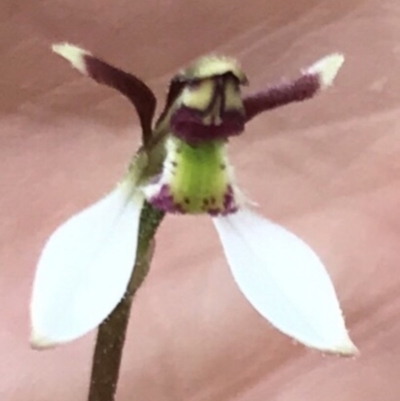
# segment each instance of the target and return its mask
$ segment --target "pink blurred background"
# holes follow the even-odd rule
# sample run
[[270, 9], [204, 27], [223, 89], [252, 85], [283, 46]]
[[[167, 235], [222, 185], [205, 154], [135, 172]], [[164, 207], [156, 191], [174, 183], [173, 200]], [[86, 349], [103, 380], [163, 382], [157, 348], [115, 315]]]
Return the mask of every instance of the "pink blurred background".
[[256, 0], [150, 1], [102, 0], [2, 0], [0, 6], [0, 339], [0, 396], [6, 401], [86, 400], [94, 334], [53, 351], [33, 352], [28, 345], [29, 328], [28, 311], [31, 286], [37, 258], [47, 236], [65, 218], [105, 194], [120, 177], [139, 142], [138, 120], [131, 105], [112, 90], [99, 86], [79, 74], [50, 52], [51, 43], [65, 40], [82, 46], [112, 63], [143, 77], [158, 94], [161, 106], [169, 77], [200, 54], [216, 51], [238, 57], [249, 77], [252, 89], [298, 74], [299, 70], [331, 52], [342, 51], [347, 60], [333, 88], [313, 100], [264, 114], [249, 125], [245, 137], [234, 139], [230, 148], [239, 181], [248, 195], [259, 203], [262, 213], [281, 222], [308, 241], [322, 257], [336, 284], [352, 336], [362, 352], [358, 360], [326, 357], [297, 345], [275, 330], [254, 311], [239, 292], [228, 269], [214, 231], [207, 217], [170, 217], [162, 224], [153, 269], [134, 302], [117, 400], [165, 401], [188, 400], [294, 401], [301, 400], [333, 401], [398, 401], [400, 390], [400, 271], [400, 39], [400, 3], [396, 0]]

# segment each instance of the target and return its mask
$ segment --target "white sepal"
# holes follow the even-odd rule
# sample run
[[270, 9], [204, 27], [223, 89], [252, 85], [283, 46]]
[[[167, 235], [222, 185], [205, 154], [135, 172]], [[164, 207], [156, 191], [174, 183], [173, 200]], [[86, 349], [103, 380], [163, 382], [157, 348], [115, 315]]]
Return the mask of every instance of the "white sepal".
[[318, 61], [306, 70], [306, 74], [314, 74], [318, 75], [321, 85], [321, 89], [325, 89], [332, 85], [337, 75], [345, 60], [343, 55], [339, 53], [334, 53], [323, 58]]
[[125, 182], [104, 198], [66, 221], [51, 235], [43, 250], [39, 260], [34, 283], [31, 304], [31, 323], [32, 327], [31, 344], [33, 348], [46, 348], [78, 338], [96, 327], [108, 316], [123, 297], [132, 272], [136, 256], [140, 215], [143, 204], [143, 194], [133, 191], [133, 184]]
[[258, 312], [271, 322], [273, 326], [307, 346], [324, 351], [347, 355], [357, 354], [357, 349], [349, 337], [335, 291], [331, 280], [321, 261], [311, 248], [302, 240], [284, 228], [269, 221], [249, 210], [245, 209], [224, 217], [220, 216], [213, 219], [235, 280], [243, 294]]
[[83, 74], [87, 75], [87, 69], [85, 60], [85, 56], [92, 56], [89, 52], [76, 46], [72, 45], [68, 43], [59, 43], [52, 46], [52, 50], [70, 62], [72, 66], [78, 70]]

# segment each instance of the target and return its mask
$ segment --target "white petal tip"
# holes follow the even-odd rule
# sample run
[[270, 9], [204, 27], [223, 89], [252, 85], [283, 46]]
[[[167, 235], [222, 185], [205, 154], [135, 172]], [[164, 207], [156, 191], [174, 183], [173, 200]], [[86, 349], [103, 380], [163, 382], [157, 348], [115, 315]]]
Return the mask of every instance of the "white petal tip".
[[343, 356], [358, 356], [360, 353], [358, 349], [353, 342], [349, 339], [347, 341], [339, 345], [336, 349], [336, 353]]
[[82, 74], [87, 74], [86, 65], [84, 58], [85, 55], [90, 55], [90, 53], [76, 46], [72, 45], [68, 43], [61, 43], [52, 45], [52, 50], [56, 53], [70, 62], [74, 68], [78, 69]]
[[30, 338], [30, 344], [31, 348], [37, 350], [41, 350], [53, 348], [57, 345], [57, 343], [34, 331], [33, 331]]
[[343, 55], [339, 53], [335, 53], [321, 59], [307, 69], [307, 74], [318, 74], [320, 80], [321, 86], [321, 90], [331, 86], [338, 72], [343, 64], [345, 59]]
[[330, 348], [326, 350], [326, 352], [335, 354], [340, 356], [349, 357], [355, 357], [359, 355], [360, 353], [358, 349], [349, 337], [348, 337], [343, 341], [338, 344], [338, 345], [331, 347]]

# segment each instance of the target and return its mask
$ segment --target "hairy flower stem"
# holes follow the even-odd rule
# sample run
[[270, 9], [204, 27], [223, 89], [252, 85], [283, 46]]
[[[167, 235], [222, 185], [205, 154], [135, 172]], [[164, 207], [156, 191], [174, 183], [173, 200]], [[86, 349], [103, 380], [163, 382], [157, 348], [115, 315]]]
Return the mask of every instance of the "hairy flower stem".
[[138, 250], [134, 268], [131, 279], [124, 297], [106, 320], [99, 326], [93, 358], [88, 401], [114, 401], [118, 382], [120, 366], [133, 297], [143, 282], [149, 270], [155, 246], [154, 235], [164, 216], [164, 214], [146, 203], [142, 210], [140, 223], [138, 243]]

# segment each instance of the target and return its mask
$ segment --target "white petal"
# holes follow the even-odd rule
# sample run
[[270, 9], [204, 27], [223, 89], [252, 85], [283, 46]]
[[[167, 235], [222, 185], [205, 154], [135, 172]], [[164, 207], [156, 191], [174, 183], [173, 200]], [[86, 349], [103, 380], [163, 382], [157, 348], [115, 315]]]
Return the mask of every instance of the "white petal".
[[63, 224], [52, 234], [44, 248], [38, 264], [33, 290], [31, 305], [31, 318], [32, 328], [31, 343], [34, 348], [46, 348], [78, 338], [98, 326], [112, 311], [122, 298], [130, 278], [136, 257], [139, 222], [143, 199], [142, 195], [134, 192], [125, 185], [120, 186], [103, 199], [74, 216]]
[[243, 293], [256, 310], [282, 332], [311, 347], [326, 351], [350, 355], [358, 353], [348, 334], [333, 285], [319, 258], [306, 243], [284, 228], [265, 219], [249, 210], [243, 210], [225, 217], [217, 217], [213, 219], [235, 280]]

